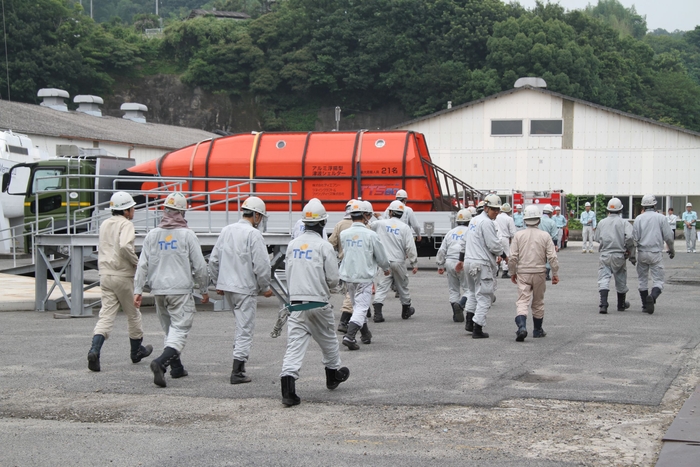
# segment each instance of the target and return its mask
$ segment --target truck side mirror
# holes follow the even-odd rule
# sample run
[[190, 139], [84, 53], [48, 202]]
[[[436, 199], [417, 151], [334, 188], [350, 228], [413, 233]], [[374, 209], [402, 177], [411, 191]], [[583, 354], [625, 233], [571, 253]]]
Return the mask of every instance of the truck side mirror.
[[8, 173], [4, 173], [2, 177], [2, 192], [7, 192], [8, 190], [11, 179], [11, 176], [9, 172]]

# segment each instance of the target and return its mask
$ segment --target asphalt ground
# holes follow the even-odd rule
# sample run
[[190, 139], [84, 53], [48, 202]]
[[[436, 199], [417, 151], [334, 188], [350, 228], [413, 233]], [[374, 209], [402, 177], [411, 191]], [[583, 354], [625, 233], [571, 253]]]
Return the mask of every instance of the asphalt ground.
[[[461, 323], [452, 322], [445, 277], [437, 274], [433, 259], [422, 259], [410, 285], [416, 314], [408, 320], [401, 320], [399, 300], [390, 296], [384, 306], [385, 323], [369, 323], [373, 342], [352, 353], [341, 345], [342, 364], [350, 368], [350, 379], [333, 392], [326, 389], [320, 350], [311, 342], [296, 388], [303, 405], [282, 410], [279, 380], [287, 333], [276, 339], [269, 337], [279, 310], [277, 299], [260, 297], [253, 348], [246, 368], [252, 384], [229, 385], [234, 324], [231, 312], [213, 312], [211, 306], [201, 306], [181, 358], [190, 376], [176, 380], [167, 377], [168, 388], [155, 387], [147, 362], [131, 364], [125, 316], [118, 315], [114, 331], [102, 349], [100, 374], [87, 371], [86, 357], [96, 319], [53, 319], [53, 313], [0, 312], [0, 444], [10, 447], [0, 454], [0, 465], [87, 465], [91, 463], [121, 465], [390, 465], [400, 462], [410, 465], [569, 465], [552, 459], [535, 459], [483, 449], [476, 453], [457, 447], [460, 457], [432, 455], [424, 439], [393, 439], [392, 449], [372, 448], [373, 440], [388, 434], [368, 429], [386, 423], [387, 412], [427, 407], [495, 407], [507, 400], [544, 399], [658, 406], [691, 351], [698, 346], [697, 302], [700, 297], [700, 255], [686, 254], [683, 242], [677, 242], [677, 258], [665, 260], [667, 284], [652, 316], [641, 312], [635, 269], [628, 262], [629, 311], [617, 313], [612, 291], [609, 315], [598, 314], [597, 254], [582, 254], [577, 242], [560, 252], [560, 284], [546, 286], [545, 339], [532, 339], [532, 318], [528, 318], [529, 337], [522, 343], [515, 342], [515, 302], [518, 289], [508, 280], [499, 279], [497, 299], [486, 319], [490, 339], [474, 340]], [[143, 308], [144, 342], [154, 345], [156, 355], [162, 350], [162, 334], [154, 309]], [[356, 428], [357, 443], [348, 442], [344, 418], [313, 424], [325, 415], [348, 414], [345, 420]], [[227, 429], [217, 429], [212, 414], [224, 413], [234, 418], [220, 421]], [[323, 430], [323, 442], [315, 443], [311, 434]], [[332, 299], [338, 318], [342, 296]], [[488, 446], [488, 438], [472, 442]]]

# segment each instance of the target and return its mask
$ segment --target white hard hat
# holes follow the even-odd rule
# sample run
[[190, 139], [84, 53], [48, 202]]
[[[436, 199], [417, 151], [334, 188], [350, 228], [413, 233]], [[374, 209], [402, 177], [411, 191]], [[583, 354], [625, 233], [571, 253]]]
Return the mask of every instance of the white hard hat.
[[607, 206], [607, 210], [613, 212], [618, 212], [622, 210], [623, 206], [621, 200], [617, 198], [611, 198], [608, 202]]
[[473, 216], [477, 214], [477, 208], [472, 205], [473, 206], [469, 206], [467, 209], [471, 214]]
[[352, 204], [350, 205], [350, 209], [348, 212], [352, 214], [356, 214], [365, 212], [364, 211], [364, 205], [363, 207], [364, 202], [361, 200], [352, 200]]
[[362, 212], [367, 213], [373, 214], [374, 212], [372, 204], [368, 201], [363, 200], [362, 202], [361, 200], [362, 206]]
[[251, 196], [246, 199], [241, 207], [242, 210], [255, 212], [267, 217], [266, 206], [263, 200], [255, 196]]
[[136, 205], [136, 203], [130, 194], [122, 191], [120, 192], [115, 192], [112, 196], [110, 200], [110, 209], [114, 211], [115, 210], [126, 210]]
[[515, 207], [517, 209], [522, 209], [522, 205], [520, 204], [516, 204]]
[[326, 220], [328, 217], [326, 210], [320, 200], [313, 198], [306, 205], [303, 209], [302, 222], [306, 224], [308, 223], [310, 224], [320, 222]]
[[688, 202], [686, 205], [686, 207], [692, 207], [692, 203]]
[[534, 205], [528, 205], [524, 210], [523, 217], [524, 221], [529, 225], [533, 225], [539, 222], [541, 215], [539, 209]]
[[395, 199], [407, 199], [408, 197], [408, 195], [406, 191], [402, 189], [400, 190], [398, 190], [395, 197], [397, 198]]
[[542, 209], [543, 213], [551, 213], [553, 212], [553, 208], [551, 204], [545, 204]]
[[346, 203], [345, 212], [348, 213], [351, 211], [351, 208], [353, 204], [354, 203], [358, 200], [352, 199]]
[[554, 211], [561, 211], [561, 208], [559, 206], [555, 206], [557, 207], [554, 207]]
[[586, 202], [584, 207], [591, 207], [591, 203], [590, 202]]
[[495, 194], [490, 194], [485, 197], [484, 201], [484, 205], [485, 207], [501, 209], [501, 200], [499, 196]]
[[650, 194], [643, 196], [641, 203], [641, 206], [654, 206], [658, 203], [654, 195]]
[[469, 209], [461, 209], [457, 214], [456, 219], [457, 224], [461, 223], [466, 223], [472, 220], [472, 214]]
[[509, 203], [503, 203], [503, 204], [501, 207], [501, 211], [506, 213], [511, 212], [511, 207]]
[[405, 206], [401, 201], [397, 200], [396, 200], [392, 202], [391, 202], [388, 209], [392, 211], [404, 212], [405, 208]]
[[186, 197], [182, 193], [178, 192], [174, 192], [169, 194], [166, 198], [164, 204], [165, 208], [172, 209], [180, 211], [186, 211], [188, 207]]

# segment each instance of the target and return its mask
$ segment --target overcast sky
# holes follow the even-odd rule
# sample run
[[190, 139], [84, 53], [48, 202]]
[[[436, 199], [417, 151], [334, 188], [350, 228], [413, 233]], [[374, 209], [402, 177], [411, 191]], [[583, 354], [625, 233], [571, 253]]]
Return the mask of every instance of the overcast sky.
[[[700, 22], [700, 0], [618, 0], [623, 5], [628, 8], [634, 5], [638, 14], [646, 15], [647, 27], [651, 30], [662, 28], [670, 32], [678, 29], [684, 31], [693, 30]], [[589, 3], [596, 5], [598, 0], [558, 0], [549, 3], [558, 3], [567, 10], [581, 9], [586, 7]], [[535, 6], [535, 0], [517, 0], [520, 4], [529, 9]]]

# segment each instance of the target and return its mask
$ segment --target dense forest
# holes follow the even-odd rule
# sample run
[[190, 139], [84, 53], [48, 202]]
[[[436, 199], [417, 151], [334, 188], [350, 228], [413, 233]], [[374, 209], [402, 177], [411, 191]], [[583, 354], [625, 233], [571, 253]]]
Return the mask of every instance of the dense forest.
[[[119, 82], [157, 74], [176, 75], [185, 84], [227, 97], [253, 99], [263, 111], [261, 125], [265, 130], [312, 130], [317, 110], [326, 105], [368, 111], [394, 104], [413, 117], [444, 109], [448, 100], [457, 105], [511, 88], [519, 76], [540, 76], [553, 91], [700, 132], [700, 26], [685, 32], [647, 31], [645, 18], [614, 0], [603, 0], [583, 10], [567, 11], [557, 4], [539, 4], [532, 10], [497, 0], [377, 0], [369, 3], [350, 0], [289, 0], [262, 2], [254, 0], [172, 0], [160, 3], [157, 17], [153, 0], [94, 1], [93, 20], [78, 0], [4, 0], [5, 35], [2, 43], [8, 55], [0, 67], [0, 97], [14, 101], [37, 102], [36, 91], [44, 86], [65, 89], [72, 95], [89, 93], [108, 97]], [[221, 20], [210, 16], [184, 20], [193, 7], [250, 13], [250, 21]], [[145, 36], [144, 29], [163, 27], [161, 35]]]

